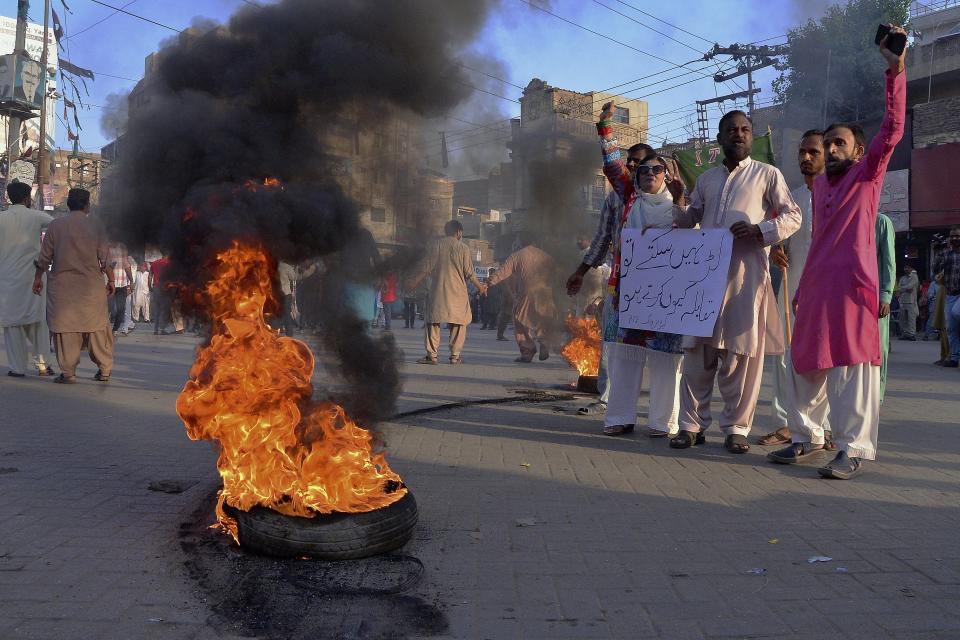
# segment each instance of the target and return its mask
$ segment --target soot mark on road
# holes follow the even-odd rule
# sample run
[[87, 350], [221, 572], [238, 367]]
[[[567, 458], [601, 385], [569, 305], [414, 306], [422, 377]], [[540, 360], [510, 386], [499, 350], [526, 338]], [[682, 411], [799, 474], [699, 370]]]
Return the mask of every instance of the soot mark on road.
[[190, 577], [197, 582], [212, 612], [208, 623], [219, 632], [270, 639], [397, 640], [411, 636], [424, 637], [443, 633], [449, 627], [446, 618], [439, 608], [419, 598], [405, 594], [419, 583], [423, 575], [423, 566], [417, 558], [400, 554], [389, 554], [361, 560], [337, 562], [274, 559], [245, 553], [222, 534], [209, 528], [216, 494], [211, 494], [180, 528], [180, 545], [186, 556], [185, 566]]

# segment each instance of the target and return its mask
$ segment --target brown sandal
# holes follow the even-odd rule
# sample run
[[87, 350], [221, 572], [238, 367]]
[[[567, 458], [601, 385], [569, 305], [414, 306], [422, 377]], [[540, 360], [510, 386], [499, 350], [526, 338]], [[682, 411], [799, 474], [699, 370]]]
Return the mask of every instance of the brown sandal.
[[749, 452], [750, 446], [745, 436], [738, 434], [731, 434], [725, 437], [724, 446], [728, 452], [736, 454], [743, 454]]
[[787, 444], [792, 441], [789, 427], [781, 427], [775, 431], [762, 436], [757, 442], [758, 445], [763, 446], [769, 446], [774, 445]]

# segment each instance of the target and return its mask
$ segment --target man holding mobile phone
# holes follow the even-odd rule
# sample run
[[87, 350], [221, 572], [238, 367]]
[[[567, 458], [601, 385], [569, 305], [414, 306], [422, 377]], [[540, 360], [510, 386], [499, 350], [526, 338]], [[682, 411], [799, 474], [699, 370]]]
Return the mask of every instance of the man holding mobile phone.
[[862, 460], [875, 460], [878, 435], [882, 354], [878, 318], [890, 311], [881, 301], [875, 241], [877, 215], [883, 178], [894, 149], [903, 136], [906, 110], [905, 48], [898, 56], [888, 46], [892, 38], [906, 36], [904, 29], [890, 25], [890, 32], [881, 40], [880, 53], [889, 66], [885, 73], [886, 112], [879, 132], [867, 147], [862, 127], [854, 123], [833, 123], [824, 131], [825, 175], [815, 178], [813, 189], [813, 235], [809, 255], [794, 301], [796, 324], [791, 353], [791, 382], [795, 403], [793, 444], [767, 456], [772, 462], [795, 463], [824, 446], [824, 420], [828, 414], [838, 452], [835, 458], [817, 472], [827, 478], [850, 479], [862, 472]]

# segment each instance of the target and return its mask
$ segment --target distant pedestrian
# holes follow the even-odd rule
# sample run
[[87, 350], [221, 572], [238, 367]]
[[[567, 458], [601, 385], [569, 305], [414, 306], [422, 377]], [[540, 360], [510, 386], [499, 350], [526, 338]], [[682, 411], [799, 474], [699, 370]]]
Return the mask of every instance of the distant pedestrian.
[[960, 226], [954, 226], [949, 233], [949, 248], [938, 254], [935, 259], [933, 269], [934, 273], [943, 273], [943, 287], [945, 291], [944, 307], [945, 329], [949, 346], [948, 358], [944, 361], [942, 366], [956, 368], [960, 359], [960, 316], [957, 308], [960, 301]]
[[923, 300], [921, 300], [921, 304], [925, 304], [927, 308], [927, 321], [925, 327], [925, 339], [931, 339], [940, 332], [934, 327], [936, 299], [942, 286], [937, 281], [936, 274], [933, 278], [930, 282], [929, 286]]
[[154, 335], [158, 335], [161, 331], [165, 331], [166, 327], [170, 321], [171, 311], [171, 295], [166, 286], [167, 282], [166, 273], [170, 266], [169, 253], [164, 251], [159, 259], [152, 262], [150, 266], [150, 284], [151, 300], [153, 308], [152, 313], [154, 320]]
[[132, 292], [132, 305], [131, 318], [133, 322], [143, 322], [150, 323], [150, 275], [148, 263], [143, 260], [139, 265], [134, 277]]
[[132, 285], [132, 271], [128, 252], [125, 243], [116, 243], [109, 246], [108, 259], [108, 265], [112, 272], [112, 279], [115, 285], [115, 290], [108, 299], [110, 319], [114, 335], [118, 334], [124, 326], [127, 298]]
[[940, 358], [932, 364], [940, 366], [945, 366], [950, 361], [951, 353], [951, 348], [946, 327], [946, 288], [944, 282], [944, 276], [942, 272], [935, 275], [935, 281], [937, 286], [932, 314], [931, 327], [937, 331], [940, 343]]
[[552, 257], [534, 244], [532, 233], [524, 231], [520, 235], [521, 248], [508, 257], [499, 271], [489, 277], [487, 284], [492, 287], [502, 282], [506, 283], [513, 298], [513, 318], [515, 335], [520, 354], [515, 362], [531, 362], [538, 349], [540, 361], [548, 359], [550, 344], [555, 336], [557, 315], [554, 297], [553, 281], [557, 275], [557, 266]]
[[115, 291], [114, 270], [108, 266], [108, 252], [105, 232], [97, 220], [90, 217], [90, 194], [88, 190], [74, 188], [69, 191], [67, 202], [70, 213], [51, 222], [44, 238], [36, 265], [33, 292], [39, 296], [44, 290], [43, 275], [52, 267], [48, 276], [47, 309], [48, 326], [53, 334], [57, 358], [62, 372], [54, 381], [60, 383], [74, 383], [83, 345], [87, 343], [91, 360], [99, 367], [94, 379], [103, 382], [109, 381], [112, 369], [114, 341], [107, 314], [107, 297]]
[[410, 329], [415, 328], [415, 324], [417, 315], [417, 293], [415, 289], [408, 289], [404, 286], [403, 295], [403, 306], [404, 328]]
[[384, 329], [388, 331], [391, 330], [391, 321], [397, 301], [397, 289], [398, 287], [396, 274], [391, 272], [384, 276], [381, 289], [381, 300], [383, 311], [384, 325]]
[[280, 283], [282, 298], [282, 313], [281, 322], [283, 331], [285, 336], [290, 337], [294, 336], [295, 324], [293, 317], [293, 313], [295, 302], [295, 297], [297, 282], [297, 273], [296, 269], [292, 264], [282, 261], [278, 262], [278, 271], [277, 276]]
[[31, 188], [28, 183], [14, 182], [7, 186], [7, 192], [11, 205], [6, 212], [0, 212], [0, 325], [3, 329], [9, 368], [8, 375], [14, 377], [23, 377], [26, 373], [31, 354], [40, 375], [49, 375], [43, 353], [49, 350], [49, 335], [44, 317], [44, 296], [35, 296], [30, 293], [34, 272], [34, 261], [39, 251], [42, 231], [53, 219], [49, 214], [31, 209]]
[[[497, 325], [497, 320], [500, 313], [503, 295], [503, 285], [496, 285], [488, 288], [487, 295], [480, 298], [480, 310], [482, 321], [481, 330], [491, 329], [495, 329]], [[499, 271], [495, 268], [491, 268], [488, 273], [488, 278], [492, 277]]]
[[463, 226], [459, 221], [449, 220], [444, 227], [445, 236], [432, 243], [420, 272], [405, 284], [408, 289], [414, 289], [425, 276], [431, 275], [431, 286], [428, 304], [425, 314], [425, 342], [426, 356], [416, 362], [423, 364], [437, 364], [441, 324], [447, 324], [450, 332], [449, 347], [451, 364], [460, 364], [461, 353], [466, 337], [467, 326], [472, 319], [467, 283], [471, 282], [478, 290], [485, 293], [487, 288], [476, 276], [473, 266], [470, 248], [462, 242]]
[[918, 297], [919, 281], [915, 269], [908, 264], [903, 267], [903, 274], [898, 283], [897, 293], [900, 306], [899, 321], [901, 332], [900, 340], [916, 341], [916, 326], [919, 313], [918, 304]]

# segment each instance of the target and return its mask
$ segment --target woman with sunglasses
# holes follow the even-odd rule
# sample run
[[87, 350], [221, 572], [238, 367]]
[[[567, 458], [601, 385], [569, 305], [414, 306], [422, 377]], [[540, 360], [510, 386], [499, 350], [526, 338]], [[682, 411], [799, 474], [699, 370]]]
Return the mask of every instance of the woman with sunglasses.
[[[633, 432], [636, 419], [636, 403], [640, 392], [644, 365], [650, 366], [650, 396], [647, 433], [650, 437], [664, 437], [678, 432], [680, 367], [682, 360], [681, 335], [636, 329], [619, 328], [616, 313], [612, 313], [604, 327], [604, 341], [611, 343], [609, 350], [610, 392], [603, 433], [614, 436]], [[620, 232], [626, 228], [635, 229], [672, 228], [676, 208], [684, 204], [684, 186], [674, 163], [654, 154], [647, 155], [641, 161], [633, 178], [623, 161], [612, 128], [613, 102], [605, 104], [597, 126], [604, 158], [604, 173], [624, 203], [623, 216], [617, 223], [617, 231], [614, 243], [614, 262], [609, 284], [613, 304], [617, 306], [619, 299], [620, 251]]]

